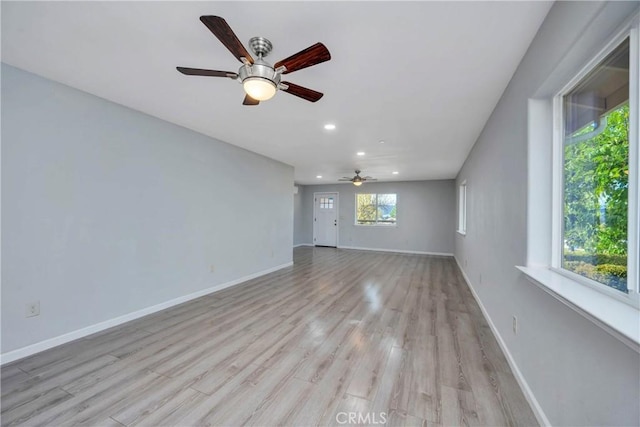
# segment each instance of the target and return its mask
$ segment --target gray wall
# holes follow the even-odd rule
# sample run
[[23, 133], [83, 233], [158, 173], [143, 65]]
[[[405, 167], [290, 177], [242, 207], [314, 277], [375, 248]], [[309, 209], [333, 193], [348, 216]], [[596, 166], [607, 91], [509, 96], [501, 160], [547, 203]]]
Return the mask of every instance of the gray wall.
[[[300, 242], [311, 244], [313, 240], [313, 203], [314, 192], [339, 192], [339, 246], [452, 254], [454, 249], [455, 211], [455, 189], [453, 180], [441, 180], [439, 181], [424, 181], [373, 183], [365, 183], [360, 188], [349, 183], [332, 185], [317, 185], [305, 186], [302, 207], [303, 236]], [[397, 227], [372, 227], [355, 225], [355, 193], [397, 193]]]
[[[11, 67], [2, 64], [2, 351], [7, 352], [286, 263], [292, 260], [293, 168], [272, 160]], [[25, 319], [25, 304], [39, 299], [42, 315]]]
[[[603, 9], [602, 3], [558, 2], [553, 7], [460, 172], [457, 181], [467, 180], [468, 210], [467, 233], [465, 237], [456, 234], [455, 254], [531, 390], [551, 423], [558, 426], [607, 425], [637, 425], [640, 421], [640, 356], [635, 352], [525, 279], [513, 266], [526, 264], [527, 228], [527, 99], [537, 96], [551, 96], [553, 92], [540, 94], [538, 89], [563, 73], [567, 78], [579, 70], [623, 20], [630, 15], [637, 3], [610, 3]], [[519, 332], [515, 336], [512, 331], [512, 315], [518, 316]], [[604, 15], [592, 21], [601, 10]], [[561, 61], [565, 69], [556, 68]], [[567, 68], [567, 57], [573, 65]]]
[[294, 227], [293, 232], [293, 240], [294, 246], [307, 244], [308, 240], [306, 238], [305, 225], [305, 220], [303, 210], [303, 199], [306, 186], [296, 185], [298, 190], [297, 194], [294, 194], [294, 219], [293, 223]]

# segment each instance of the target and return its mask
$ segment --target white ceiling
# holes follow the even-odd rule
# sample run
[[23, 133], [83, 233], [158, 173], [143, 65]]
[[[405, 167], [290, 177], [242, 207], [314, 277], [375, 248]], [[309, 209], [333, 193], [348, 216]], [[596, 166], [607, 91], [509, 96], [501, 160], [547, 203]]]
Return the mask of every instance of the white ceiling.
[[[446, 179], [455, 177], [548, 11], [551, 2], [83, 2], [2, 2], [2, 61], [6, 63], [294, 166], [297, 184], [331, 183], [358, 168], [382, 181], [436, 179]], [[271, 39], [275, 49], [267, 59], [273, 63], [321, 40], [333, 55], [331, 61], [286, 76], [286, 80], [325, 93], [321, 100], [314, 104], [282, 92], [257, 107], [242, 106], [243, 88], [231, 79], [185, 76], [176, 71], [175, 66], [237, 71], [240, 64], [198, 19], [202, 15], [222, 15], [243, 43], [257, 35]], [[323, 129], [324, 123], [335, 123], [337, 129], [330, 132]], [[358, 158], [356, 151], [364, 151], [366, 155]]]

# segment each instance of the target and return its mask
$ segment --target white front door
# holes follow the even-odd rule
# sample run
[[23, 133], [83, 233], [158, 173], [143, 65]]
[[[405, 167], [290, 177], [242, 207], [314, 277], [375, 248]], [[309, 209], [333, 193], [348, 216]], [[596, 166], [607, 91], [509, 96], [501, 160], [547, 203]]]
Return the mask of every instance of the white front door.
[[338, 239], [338, 193], [314, 193], [314, 245], [321, 246], [326, 246], [337, 247]]

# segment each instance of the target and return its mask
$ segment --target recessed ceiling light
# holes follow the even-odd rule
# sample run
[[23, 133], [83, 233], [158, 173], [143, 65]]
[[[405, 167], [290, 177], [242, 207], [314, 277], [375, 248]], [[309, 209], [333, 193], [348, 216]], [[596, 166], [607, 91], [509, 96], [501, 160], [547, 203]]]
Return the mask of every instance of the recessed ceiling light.
[[357, 152], [356, 154], [359, 156], [364, 156], [365, 154], [365, 152]]
[[324, 129], [329, 130], [333, 130], [337, 127], [335, 126], [337, 125], [329, 123], [324, 125]]
[[394, 171], [393, 170], [392, 174], [396, 175], [400, 173], [398, 171]]
[[316, 178], [320, 179], [321, 177], [322, 179], [322, 175], [317, 175]]
[[384, 144], [386, 142], [384, 140], [380, 140], [379, 142], [380, 144]]

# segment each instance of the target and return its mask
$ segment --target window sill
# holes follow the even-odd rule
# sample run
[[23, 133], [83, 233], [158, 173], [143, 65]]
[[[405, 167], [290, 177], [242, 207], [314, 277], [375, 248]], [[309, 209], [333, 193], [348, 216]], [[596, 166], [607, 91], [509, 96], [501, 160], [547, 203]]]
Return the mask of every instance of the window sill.
[[466, 231], [458, 230], [456, 230], [457, 233], [463, 236], [466, 236]]
[[626, 303], [605, 295], [600, 292], [544, 267], [528, 267], [516, 266], [516, 268], [525, 274], [530, 281], [555, 298], [612, 335], [640, 354], [640, 310]]

